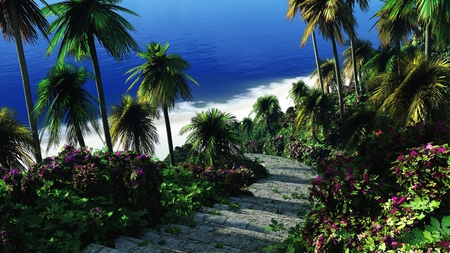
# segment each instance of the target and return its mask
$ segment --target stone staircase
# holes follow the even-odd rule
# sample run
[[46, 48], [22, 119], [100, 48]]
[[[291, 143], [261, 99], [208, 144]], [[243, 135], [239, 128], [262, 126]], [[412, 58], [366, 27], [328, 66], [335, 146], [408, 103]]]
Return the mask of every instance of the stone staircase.
[[192, 220], [182, 221], [175, 223], [161, 225], [154, 229], [144, 229], [138, 238], [120, 236], [115, 239], [115, 249], [96, 244], [89, 245], [82, 253], [123, 253], [127, 252], [156, 253], [175, 252], [179, 253], [196, 252], [240, 252], [244, 253], [261, 252], [261, 248], [284, 240], [287, 235], [287, 231], [267, 231], [262, 228], [272, 224], [272, 218], [287, 228], [294, 226], [302, 221], [302, 217], [309, 210], [308, 203], [306, 199], [311, 179], [316, 176], [313, 170], [289, 159], [248, 153], [248, 157], [257, 158], [269, 169], [271, 176], [252, 185], [249, 189], [254, 196], [230, 197], [228, 204], [216, 204], [212, 207], [201, 207], [197, 212]]

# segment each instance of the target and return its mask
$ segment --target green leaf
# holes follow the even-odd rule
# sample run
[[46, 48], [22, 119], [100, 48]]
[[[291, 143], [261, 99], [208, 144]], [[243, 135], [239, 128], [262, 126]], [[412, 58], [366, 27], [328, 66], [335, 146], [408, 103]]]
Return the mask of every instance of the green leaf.
[[431, 217], [431, 225], [438, 230], [439, 230], [441, 226], [439, 222], [435, 217]]
[[423, 235], [428, 241], [432, 241], [433, 239], [431, 234], [432, 233], [426, 230], [424, 232], [423, 230]]
[[450, 216], [446, 216], [442, 218], [442, 228], [443, 230], [446, 234], [448, 237], [450, 234]]
[[113, 215], [113, 211], [112, 211], [108, 213], [107, 212], [108, 217], [111, 217]]

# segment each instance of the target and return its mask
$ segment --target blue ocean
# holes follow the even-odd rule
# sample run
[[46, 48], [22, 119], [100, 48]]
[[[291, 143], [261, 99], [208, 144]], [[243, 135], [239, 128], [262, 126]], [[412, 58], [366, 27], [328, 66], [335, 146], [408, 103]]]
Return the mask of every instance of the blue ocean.
[[[299, 17], [291, 22], [285, 18], [287, 7], [287, 0], [225, 0], [221, 1], [205, 0], [123, 0], [121, 5], [137, 13], [139, 17], [123, 14], [137, 29], [132, 34], [142, 50], [152, 41], [170, 44], [169, 53], [179, 54], [190, 63], [191, 68], [188, 72], [201, 86], [192, 85], [193, 101], [188, 103], [180, 101], [172, 113], [184, 113], [206, 108], [211, 104], [224, 103], [234, 103], [238, 100], [256, 100], [254, 89], [270, 93], [269, 84], [283, 85], [289, 80], [310, 75], [315, 68], [312, 44], [310, 40], [305, 47], [299, 47], [305, 24]], [[26, 124], [26, 109], [15, 45], [2, 40], [0, 44], [0, 83], [1, 87], [0, 106], [10, 106], [18, 112], [17, 118]], [[128, 87], [126, 71], [144, 62], [134, 53], [121, 62], [116, 62], [102, 47], [98, 46], [100, 66], [104, 84], [107, 108], [114, 104], [119, 104]], [[47, 72], [55, 63], [55, 55], [44, 57], [49, 42], [42, 38], [34, 45], [25, 45], [25, 51], [33, 93], [38, 82], [45, 77]], [[372, 1], [370, 11], [366, 13], [355, 11], [359, 25], [357, 31], [359, 37], [370, 40], [376, 48], [379, 43], [376, 30], [373, 26], [376, 20], [370, 18], [382, 5], [382, 1]], [[320, 59], [332, 58], [331, 44], [319, 35], [318, 44]], [[84, 87], [96, 96], [95, 82], [88, 82]], [[87, 61], [76, 63], [91, 69], [91, 63]], [[132, 89], [129, 93], [135, 95], [136, 89]], [[50, 0], [47, 3], [53, 3], [58, 1]], [[340, 53], [346, 48], [341, 46]]]

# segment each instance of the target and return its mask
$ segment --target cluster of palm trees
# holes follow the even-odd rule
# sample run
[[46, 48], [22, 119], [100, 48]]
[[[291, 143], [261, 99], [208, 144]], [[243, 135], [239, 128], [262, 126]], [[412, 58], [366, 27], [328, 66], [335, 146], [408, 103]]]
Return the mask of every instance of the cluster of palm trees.
[[[437, 49], [449, 41], [450, 5], [449, 1], [405, 0], [386, 0], [383, 6], [374, 16], [382, 47], [378, 50], [374, 49], [369, 41], [357, 39], [354, 29], [357, 24], [353, 16], [353, 9], [355, 1], [345, 0], [290, 0], [287, 16], [292, 20], [298, 13], [307, 24], [302, 40], [302, 46], [312, 33], [315, 48], [314, 30], [318, 28], [322, 35], [332, 42], [334, 59], [321, 61], [315, 49], [317, 68], [311, 76], [317, 76], [316, 89], [311, 91], [302, 83], [294, 84], [290, 95], [295, 100], [297, 112], [296, 128], [306, 127], [314, 139], [330, 126], [330, 111], [334, 103], [331, 92], [337, 90], [340, 120], [340, 134], [347, 144], [357, 142], [357, 135], [361, 136], [369, 129], [385, 124], [403, 127], [426, 121], [445, 121], [450, 115], [449, 98], [450, 66], [448, 60], [438, 55], [432, 57], [432, 48]], [[345, 79], [355, 87], [357, 103], [361, 97], [368, 101], [352, 105], [343, 100], [343, 88], [342, 84]], [[344, 62], [344, 70], [342, 71], [339, 64], [339, 58], [335, 50], [335, 41], [344, 44], [343, 33], [345, 32], [350, 40], [350, 47], [343, 52]], [[369, 1], [356, 1], [362, 10], [367, 10]], [[425, 44], [422, 51], [419, 42], [425, 37]]]
[[[192, 98], [189, 81], [198, 85], [185, 71], [191, 67], [181, 56], [174, 54], [167, 54], [169, 44], [149, 43], [146, 52], [141, 52], [137, 43], [129, 33], [136, 30], [128, 21], [121, 16], [120, 12], [136, 16], [135, 12], [117, 5], [121, 0], [69, 0], [49, 5], [44, 1], [45, 6], [41, 11], [33, 0], [1, 0], [0, 5], [0, 24], [3, 36], [8, 41], [13, 39], [16, 44], [23, 84], [30, 130], [20, 125], [13, 119], [14, 111], [8, 108], [2, 108], [1, 120], [9, 123], [8, 127], [2, 127], [0, 131], [1, 138], [10, 140], [4, 143], [4, 155], [11, 154], [6, 158], [0, 161], [0, 165], [6, 167], [16, 167], [20, 164], [31, 162], [33, 156], [37, 162], [41, 161], [40, 140], [37, 128], [37, 122], [42, 117], [44, 129], [49, 132], [49, 141], [47, 149], [59, 143], [61, 127], [64, 122], [69, 143], [85, 146], [84, 136], [90, 131], [90, 126], [98, 133], [103, 132], [106, 148], [113, 150], [113, 143], [119, 142], [125, 148], [130, 148], [140, 152], [154, 152], [154, 146], [158, 139], [152, 120], [158, 117], [157, 106], [162, 106], [167, 129], [172, 165], [174, 162], [168, 113], [180, 95], [182, 99], [188, 100]], [[113, 106], [112, 115], [108, 118], [100, 67], [96, 49], [96, 43], [102, 45], [115, 60], [121, 61], [135, 51], [146, 62], [127, 72], [130, 76], [128, 81], [133, 80], [131, 86], [140, 83], [136, 101], [129, 96], [123, 96], [121, 106]], [[50, 41], [46, 55], [52, 54], [58, 48], [57, 63], [48, 73], [46, 78], [38, 84], [36, 104], [33, 103], [25, 57], [22, 46], [23, 42], [34, 43], [38, 37], [38, 29]], [[84, 67], [78, 67], [64, 62], [67, 56], [72, 56], [76, 60], [91, 59], [94, 74], [89, 73]], [[88, 79], [94, 79], [97, 90], [97, 99], [82, 87]], [[32, 140], [28, 137], [17, 141], [14, 137], [24, 136], [28, 133], [32, 134]], [[49, 24], [45, 18], [51, 14], [57, 17]], [[14, 134], [8, 131], [15, 126], [18, 132]], [[136, 126], [142, 127], [140, 133], [136, 132]], [[101, 124], [96, 119], [100, 114]], [[94, 107], [94, 103], [98, 104], [99, 108]]]

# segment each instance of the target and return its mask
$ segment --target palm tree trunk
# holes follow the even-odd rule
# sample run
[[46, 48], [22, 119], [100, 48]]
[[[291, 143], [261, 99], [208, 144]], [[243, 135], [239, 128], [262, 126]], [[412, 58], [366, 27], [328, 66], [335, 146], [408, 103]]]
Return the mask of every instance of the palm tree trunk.
[[431, 35], [432, 37], [431, 30], [431, 23], [429, 23], [426, 25], [425, 38], [425, 55], [428, 59], [431, 55]]
[[23, 47], [20, 30], [15, 1], [6, 1], [10, 4], [12, 28], [13, 28], [17, 54], [22, 80], [25, 98], [26, 104], [27, 114], [30, 128], [36, 147], [34, 154], [37, 163], [42, 162], [42, 157], [40, 149], [40, 143], [37, 128], [36, 121], [32, 118], [31, 114], [33, 107], [32, 95], [30, 85], [29, 77]]
[[168, 137], [169, 153], [170, 162], [172, 166], [175, 166], [175, 158], [173, 150], [173, 146], [171, 130], [169, 117], [168, 110], [168, 109], [163, 107], [163, 111], [166, 128], [167, 136]]
[[344, 108], [343, 103], [342, 84], [341, 76], [340, 71], [339, 63], [339, 59], [337, 51], [337, 47], [334, 35], [331, 31], [330, 33], [330, 39], [332, 43], [333, 55], [334, 55], [335, 63], [336, 80], [337, 86], [338, 95], [339, 107], [340, 115], [341, 119], [343, 118]]
[[318, 53], [316, 38], [314, 30], [312, 33], [312, 39], [314, 52], [316, 64], [316, 69], [317, 67], [319, 81], [322, 91], [322, 93], [325, 93], [324, 88], [324, 86], [322, 76], [319, 59], [320, 59]]
[[358, 73], [356, 63], [356, 58], [354, 44], [353, 39], [350, 40], [351, 48], [351, 52], [353, 67], [355, 87], [356, 96], [359, 101], [360, 90], [358, 78]]
[[80, 147], [85, 147], [86, 145], [81, 131], [77, 126], [76, 133], [76, 134]]
[[400, 68], [400, 64], [401, 50], [401, 43], [399, 38], [397, 38], [395, 43], [396, 57], [396, 69], [398, 73], [399, 75], [401, 70]]
[[135, 130], [134, 132], [133, 130], [134, 140], [134, 148], [137, 153], [140, 153], [140, 144], [139, 135], [137, 130]]
[[92, 35], [88, 35], [88, 41], [90, 53], [91, 58], [94, 72], [96, 85], [100, 106], [100, 110], [102, 121], [105, 138], [106, 144], [109, 151], [113, 151], [109, 127], [108, 122], [106, 106], [103, 87], [98, 59], [94, 39]]

